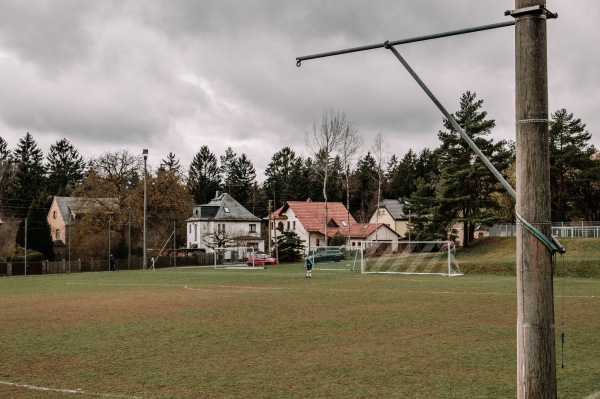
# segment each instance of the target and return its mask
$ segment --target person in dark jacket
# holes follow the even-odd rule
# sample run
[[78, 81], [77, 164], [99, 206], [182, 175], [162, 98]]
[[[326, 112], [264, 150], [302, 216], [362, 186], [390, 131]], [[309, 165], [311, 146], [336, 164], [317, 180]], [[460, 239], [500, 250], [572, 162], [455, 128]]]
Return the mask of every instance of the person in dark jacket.
[[305, 263], [306, 273], [306, 278], [311, 278], [312, 276], [313, 260], [310, 258], [312, 257], [306, 257]]

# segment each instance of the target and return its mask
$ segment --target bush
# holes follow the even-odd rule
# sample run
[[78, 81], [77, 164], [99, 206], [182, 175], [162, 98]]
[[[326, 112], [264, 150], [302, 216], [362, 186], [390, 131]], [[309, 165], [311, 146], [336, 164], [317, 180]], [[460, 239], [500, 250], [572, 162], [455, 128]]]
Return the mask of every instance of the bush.
[[[39, 252], [32, 252], [27, 254], [27, 262], [37, 262], [45, 260], [45, 258], [43, 254]], [[25, 262], [25, 256], [23, 255], [16, 255], [11, 258], [11, 262], [13, 262], [20, 263]]]

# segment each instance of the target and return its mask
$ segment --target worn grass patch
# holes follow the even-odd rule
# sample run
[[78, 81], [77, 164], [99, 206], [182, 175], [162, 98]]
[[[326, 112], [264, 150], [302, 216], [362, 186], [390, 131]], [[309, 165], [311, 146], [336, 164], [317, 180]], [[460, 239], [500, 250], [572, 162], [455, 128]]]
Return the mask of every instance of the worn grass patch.
[[[305, 279], [301, 265], [286, 265], [258, 271], [186, 269], [0, 278], [0, 397], [21, 398], [72, 398], [76, 389], [79, 397], [156, 398], [513, 398], [516, 393], [516, 283], [513, 277], [468, 275], [459, 278], [400, 276], [365, 276], [349, 271], [313, 272], [313, 279]], [[559, 397], [583, 398], [600, 390], [600, 346], [598, 339], [600, 284], [597, 280], [566, 278], [564, 299], [557, 288], [557, 337], [563, 323], [566, 329], [565, 368], [560, 369], [560, 344], [557, 340]]]

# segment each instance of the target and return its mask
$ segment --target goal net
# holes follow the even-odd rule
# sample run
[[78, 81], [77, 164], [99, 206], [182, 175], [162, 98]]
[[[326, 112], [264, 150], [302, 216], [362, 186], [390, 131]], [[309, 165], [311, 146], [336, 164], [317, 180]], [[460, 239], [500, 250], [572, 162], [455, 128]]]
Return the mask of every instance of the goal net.
[[431, 274], [447, 276], [462, 276], [455, 254], [456, 250], [454, 242], [450, 241], [405, 241], [387, 242], [365, 241], [361, 245], [362, 249], [361, 270], [362, 274], [374, 273], [397, 274]]
[[247, 258], [254, 258], [255, 251], [255, 247], [223, 247], [214, 249], [215, 254], [214, 258], [215, 268], [251, 268], [252, 266], [248, 267], [247, 262]]
[[308, 247], [306, 258], [312, 262], [313, 266], [313, 270], [358, 270], [360, 266], [361, 254], [361, 247], [335, 246], [320, 246], [318, 247]]

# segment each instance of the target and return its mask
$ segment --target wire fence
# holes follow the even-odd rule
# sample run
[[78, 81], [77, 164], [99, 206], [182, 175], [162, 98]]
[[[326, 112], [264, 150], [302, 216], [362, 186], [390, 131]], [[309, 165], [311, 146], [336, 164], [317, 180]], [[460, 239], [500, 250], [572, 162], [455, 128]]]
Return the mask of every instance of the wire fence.
[[[584, 222], [563, 222], [553, 223], [551, 228], [553, 236], [559, 238], [600, 238], [600, 222]], [[516, 234], [516, 224], [501, 224], [492, 226], [489, 230], [489, 235], [492, 237], [514, 237]]]
[[[0, 262], [0, 274], [5, 276], [55, 274], [109, 271], [109, 259], [96, 259], [68, 261], [64, 260], [52, 262], [48, 261], [25, 262]], [[153, 262], [149, 258], [147, 262], [147, 268], [150, 268], [153, 264], [155, 268], [192, 267], [193, 266], [214, 266], [214, 255], [212, 254], [199, 252], [191, 256], [181, 257], [165, 256], [157, 257]], [[139, 257], [129, 259], [116, 259], [115, 266], [115, 270], [143, 270], [143, 258]]]

